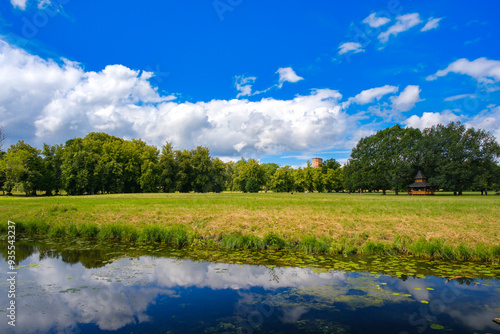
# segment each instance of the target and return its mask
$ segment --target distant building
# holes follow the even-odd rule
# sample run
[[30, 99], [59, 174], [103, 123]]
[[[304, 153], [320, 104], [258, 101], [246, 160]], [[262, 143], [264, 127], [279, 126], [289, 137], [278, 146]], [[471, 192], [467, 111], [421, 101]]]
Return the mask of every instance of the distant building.
[[312, 167], [315, 168], [320, 168], [321, 164], [322, 164], [323, 160], [322, 158], [313, 158], [312, 161]]

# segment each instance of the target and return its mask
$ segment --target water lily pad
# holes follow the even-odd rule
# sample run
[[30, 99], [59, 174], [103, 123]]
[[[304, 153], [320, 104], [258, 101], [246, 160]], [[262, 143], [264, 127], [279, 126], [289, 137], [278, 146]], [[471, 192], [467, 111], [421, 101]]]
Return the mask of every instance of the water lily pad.
[[437, 330], [441, 330], [444, 329], [444, 326], [436, 324], [432, 324], [430, 327], [433, 329]]

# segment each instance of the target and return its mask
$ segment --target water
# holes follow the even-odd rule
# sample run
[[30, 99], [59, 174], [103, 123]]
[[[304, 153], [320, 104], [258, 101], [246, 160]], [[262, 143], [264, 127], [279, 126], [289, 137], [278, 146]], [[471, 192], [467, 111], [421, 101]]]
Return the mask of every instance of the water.
[[[7, 244], [0, 241], [2, 258], [0, 292], [0, 333], [165, 333], [461, 333], [496, 333], [500, 328], [492, 319], [500, 317], [500, 268], [484, 264], [454, 264], [405, 258], [335, 258], [275, 252], [227, 251], [209, 250], [200, 251], [171, 249], [163, 245], [98, 244], [91, 242], [49, 242], [26, 240], [17, 242], [17, 254], [20, 259], [16, 271], [16, 327], [9, 326], [7, 317], [8, 293], [6, 254]], [[446, 281], [460, 272], [467, 272], [467, 277]], [[285, 266], [284, 261], [296, 262], [295, 266]]]

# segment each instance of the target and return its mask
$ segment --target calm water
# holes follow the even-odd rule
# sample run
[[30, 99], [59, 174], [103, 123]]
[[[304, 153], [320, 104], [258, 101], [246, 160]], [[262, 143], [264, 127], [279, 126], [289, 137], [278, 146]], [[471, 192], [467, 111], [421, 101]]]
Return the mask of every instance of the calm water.
[[[0, 333], [165, 333], [450, 333], [497, 333], [500, 328], [492, 319], [500, 317], [500, 268], [477, 264], [476, 270], [484, 274], [479, 278], [470, 277], [448, 281], [444, 278], [465, 270], [457, 265], [434, 262], [429, 264], [406, 258], [382, 259], [374, 258], [330, 259], [308, 256], [304, 259], [296, 259], [297, 265], [283, 266], [278, 260], [286, 257], [282, 254], [273, 254], [267, 262], [263, 260], [263, 252], [225, 252], [232, 263], [202, 260], [211, 258], [211, 250], [198, 255], [173, 249], [126, 245], [106, 245], [81, 242], [68, 244], [28, 240], [17, 244], [19, 261], [16, 278], [16, 328], [7, 324], [8, 289], [5, 241], [0, 242], [2, 258], [0, 292]], [[322, 264], [314, 264], [315, 257]], [[439, 270], [449, 274], [440, 275]], [[264, 263], [253, 265], [245, 263]]]

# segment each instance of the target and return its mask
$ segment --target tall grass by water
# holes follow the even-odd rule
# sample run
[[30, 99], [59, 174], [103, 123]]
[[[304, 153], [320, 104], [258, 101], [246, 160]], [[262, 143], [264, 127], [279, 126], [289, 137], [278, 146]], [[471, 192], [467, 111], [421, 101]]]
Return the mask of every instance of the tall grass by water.
[[500, 257], [500, 198], [496, 196], [450, 196], [416, 197], [373, 194], [261, 194], [222, 193], [218, 194], [153, 194], [41, 197], [0, 197], [0, 229], [5, 232], [8, 220], [16, 222], [16, 232], [59, 237], [109, 239], [167, 243], [179, 246], [215, 246], [230, 249], [244, 248], [251, 249], [298, 249], [306, 253], [349, 254], [412, 254], [420, 257], [466, 260], [498, 261]]

